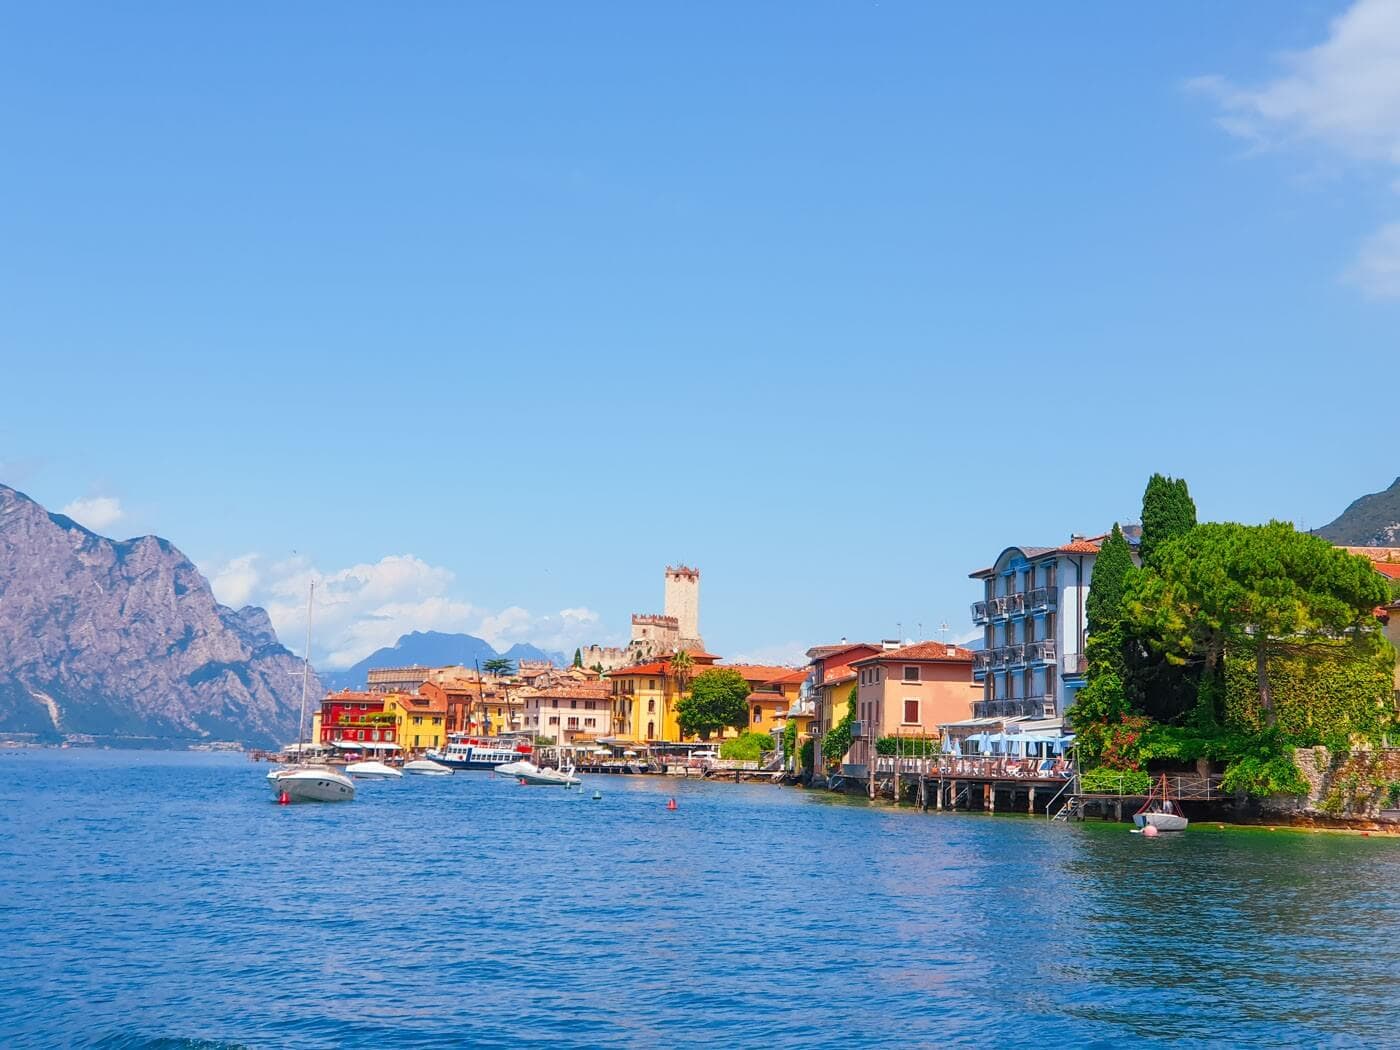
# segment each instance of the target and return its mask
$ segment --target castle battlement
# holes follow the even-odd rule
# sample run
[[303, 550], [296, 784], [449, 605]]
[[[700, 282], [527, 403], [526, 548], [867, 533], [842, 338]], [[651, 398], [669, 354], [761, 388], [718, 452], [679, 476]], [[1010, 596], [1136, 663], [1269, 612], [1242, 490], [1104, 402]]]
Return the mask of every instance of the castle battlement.
[[678, 617], [661, 614], [637, 614], [633, 613], [631, 619], [633, 625], [650, 625], [678, 629], [679, 624]]

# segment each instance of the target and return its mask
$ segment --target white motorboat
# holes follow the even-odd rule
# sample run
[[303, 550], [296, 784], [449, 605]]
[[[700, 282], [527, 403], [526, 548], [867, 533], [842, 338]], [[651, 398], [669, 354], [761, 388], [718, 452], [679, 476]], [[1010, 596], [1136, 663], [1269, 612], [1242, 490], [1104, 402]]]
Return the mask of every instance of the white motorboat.
[[580, 778], [575, 775], [571, 766], [562, 771], [548, 767], [536, 769], [535, 772], [514, 774], [519, 780], [528, 785], [573, 787], [581, 784]]
[[1137, 828], [1144, 828], [1150, 825], [1161, 831], [1183, 831], [1187, 829], [1189, 822], [1187, 818], [1176, 813], [1158, 812], [1137, 813], [1133, 818]]
[[299, 766], [274, 770], [266, 776], [276, 798], [287, 803], [351, 801], [355, 795], [355, 785], [349, 776], [328, 767]]
[[295, 750], [301, 760], [293, 766], [276, 769], [266, 775], [277, 801], [284, 803], [352, 801], [355, 796], [355, 784], [349, 775], [322, 765], [312, 765], [304, 759], [311, 746], [305, 738], [307, 695], [308, 684], [311, 672], [309, 661], [311, 637], [311, 617], [314, 599], [314, 579], [309, 586], [306, 639], [306, 645], [303, 657], [300, 718], [297, 744]]
[[374, 760], [368, 760], [348, 764], [345, 772], [357, 779], [400, 779], [404, 776], [403, 772], [384, 763]]
[[403, 766], [403, 771], [409, 774], [429, 776], [451, 776], [455, 772], [451, 768], [427, 759], [409, 761]]
[[538, 774], [541, 768], [526, 758], [494, 766], [494, 772], [501, 775], [518, 778], [524, 776]]

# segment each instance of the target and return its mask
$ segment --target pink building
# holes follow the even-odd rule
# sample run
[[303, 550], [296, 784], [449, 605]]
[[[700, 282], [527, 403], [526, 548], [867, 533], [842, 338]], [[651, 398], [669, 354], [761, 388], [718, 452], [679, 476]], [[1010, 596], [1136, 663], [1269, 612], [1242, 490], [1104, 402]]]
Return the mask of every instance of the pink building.
[[852, 764], [867, 765], [874, 740], [884, 737], [900, 736], [938, 739], [941, 735], [940, 726], [971, 717], [973, 702], [982, 699], [982, 686], [973, 680], [973, 652], [955, 645], [930, 641], [884, 650], [852, 662], [851, 667], [856, 673], [858, 685], [857, 717], [862, 729], [849, 754]]

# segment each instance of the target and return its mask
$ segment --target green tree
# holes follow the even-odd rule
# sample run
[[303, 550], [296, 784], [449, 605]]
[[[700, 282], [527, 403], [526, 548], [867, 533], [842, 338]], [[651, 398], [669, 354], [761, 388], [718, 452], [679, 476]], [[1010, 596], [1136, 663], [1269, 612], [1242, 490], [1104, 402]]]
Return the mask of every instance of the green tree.
[[1134, 577], [1124, 601], [1133, 632], [1178, 667], [1199, 663], [1203, 674], [1217, 678], [1226, 652], [1253, 654], [1260, 707], [1267, 727], [1275, 723], [1268, 671], [1270, 655], [1282, 645], [1372, 634], [1377, 625], [1372, 610], [1386, 598], [1387, 588], [1366, 559], [1349, 554], [1318, 537], [1298, 532], [1288, 523], [1272, 522], [1264, 526], [1205, 523], [1158, 547], [1153, 564]]
[[728, 727], [741, 728], [747, 725], [749, 686], [740, 673], [732, 668], [710, 668], [696, 676], [692, 682], [689, 694], [682, 694], [676, 705], [676, 712], [682, 736], [697, 735], [708, 741], [710, 734]]
[[584, 666], [581, 652], [581, 648], [576, 648], [576, 651], [574, 655], [572, 667], [581, 668]]
[[511, 659], [503, 657], [494, 657], [483, 662], [481, 666], [483, 671], [498, 677], [514, 673], [514, 663]]
[[[684, 699], [694, 668], [694, 662], [690, 652], [680, 649], [671, 655], [668, 661], [668, 670], [675, 683], [675, 695], [680, 699]], [[663, 716], [669, 715], [670, 700], [671, 694], [669, 690], [663, 690]], [[682, 736], [687, 735], [682, 729]]]
[[1196, 508], [1184, 479], [1174, 479], [1155, 472], [1147, 484], [1142, 501], [1142, 535], [1139, 553], [1145, 565], [1154, 561], [1157, 553], [1165, 543], [1190, 531], [1197, 523]]
[[853, 685], [848, 693], [846, 713], [843, 717], [822, 740], [822, 753], [828, 764], [840, 763], [853, 744], [853, 724], [856, 718], [858, 698], [858, 686]]
[[790, 718], [785, 724], [781, 738], [783, 757], [785, 765], [790, 764], [796, 752], [798, 735], [798, 724], [796, 718]]
[[1090, 591], [1085, 604], [1088, 632], [1092, 634], [1117, 625], [1121, 621], [1123, 613], [1123, 597], [1129, 577], [1135, 569], [1130, 548], [1119, 525], [1115, 523], [1109, 536], [1102, 545], [1093, 567]]

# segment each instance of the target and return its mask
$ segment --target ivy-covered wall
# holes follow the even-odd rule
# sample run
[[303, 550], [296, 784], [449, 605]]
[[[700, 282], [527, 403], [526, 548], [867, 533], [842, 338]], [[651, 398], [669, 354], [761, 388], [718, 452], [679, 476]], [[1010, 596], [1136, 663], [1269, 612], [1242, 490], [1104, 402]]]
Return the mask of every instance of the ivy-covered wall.
[[1396, 819], [1394, 814], [1400, 813], [1400, 748], [1369, 748], [1335, 751], [1320, 747], [1296, 749], [1293, 759], [1309, 786], [1307, 796], [1291, 798], [1276, 797], [1263, 800], [1265, 811], [1330, 819]]
[[[1267, 667], [1278, 727], [1298, 744], [1343, 744], [1352, 734], [1374, 740], [1394, 726], [1396, 714], [1393, 679], [1394, 651], [1383, 639], [1373, 639], [1381, 644], [1315, 643], [1271, 656]], [[1262, 729], [1265, 722], [1258, 702], [1258, 680], [1253, 656], [1229, 657], [1226, 661], [1226, 724], [1250, 731]]]

